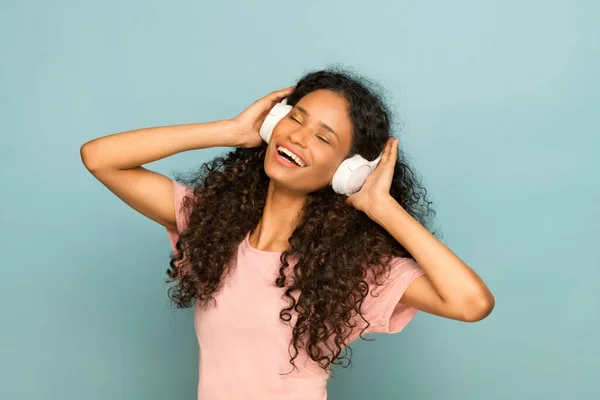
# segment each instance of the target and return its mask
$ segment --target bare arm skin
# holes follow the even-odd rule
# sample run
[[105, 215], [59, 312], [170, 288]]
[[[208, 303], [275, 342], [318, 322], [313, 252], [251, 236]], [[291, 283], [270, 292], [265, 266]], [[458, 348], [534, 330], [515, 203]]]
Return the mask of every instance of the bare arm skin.
[[83, 144], [80, 150], [81, 159], [86, 168], [105, 186], [128, 205], [145, 216], [168, 228], [176, 229], [173, 180], [161, 174], [147, 169], [143, 165], [181, 152], [212, 147], [243, 146], [249, 148], [258, 146], [263, 143], [258, 130], [272, 106], [291, 93], [295, 87], [289, 87], [271, 93], [255, 102], [235, 118], [229, 120], [192, 124], [145, 128], [113, 134], [95, 139]]
[[168, 228], [175, 228], [175, 217], [174, 192], [172, 180], [166, 176], [142, 167], [142, 165], [185, 151], [220, 146], [238, 146], [241, 138], [233, 121], [217, 121], [206, 123], [146, 128], [104, 136], [85, 143], [80, 150], [82, 160], [86, 168], [105, 186], [128, 205], [145, 216]]

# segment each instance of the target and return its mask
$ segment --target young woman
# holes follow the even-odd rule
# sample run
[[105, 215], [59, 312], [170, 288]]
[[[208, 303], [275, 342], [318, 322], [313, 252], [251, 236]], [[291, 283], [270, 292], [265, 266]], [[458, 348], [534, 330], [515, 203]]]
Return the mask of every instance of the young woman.
[[[478, 275], [430, 232], [427, 219], [435, 213], [405, 158], [398, 156], [398, 140], [391, 137], [390, 113], [379, 96], [361, 79], [344, 72], [327, 70], [308, 73], [292, 87], [276, 91], [257, 101], [232, 120], [135, 130], [99, 138], [82, 145], [81, 157], [88, 170], [116, 195], [140, 213], [166, 227], [173, 249], [168, 277], [170, 297], [179, 308], [195, 305], [194, 320], [200, 347], [199, 399], [325, 399], [331, 364], [339, 364], [351, 350], [349, 344], [367, 332], [392, 333], [401, 331], [419, 310], [447, 318], [470, 322], [484, 319], [495, 305], [493, 296]], [[181, 183], [146, 169], [142, 165], [180, 152], [216, 146], [233, 146], [236, 150], [205, 164], [196, 175]], [[357, 153], [369, 161], [382, 154], [381, 161], [359, 190], [349, 196], [332, 191], [332, 178], [341, 162]], [[294, 108], [274, 127], [268, 144], [263, 141], [258, 132], [270, 109], [284, 98]]]

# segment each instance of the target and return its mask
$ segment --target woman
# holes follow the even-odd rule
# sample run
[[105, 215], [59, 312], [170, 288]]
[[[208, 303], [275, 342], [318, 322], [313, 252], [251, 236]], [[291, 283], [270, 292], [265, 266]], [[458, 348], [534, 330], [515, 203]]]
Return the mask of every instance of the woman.
[[[81, 146], [82, 161], [94, 176], [131, 207], [167, 228], [173, 250], [167, 282], [174, 282], [168, 293], [178, 307], [195, 305], [194, 320], [200, 347], [199, 399], [325, 399], [331, 364], [340, 364], [352, 341], [370, 332], [399, 333], [419, 310], [460, 321], [478, 321], [490, 314], [495, 300], [481, 278], [435, 237], [426, 226], [433, 211], [407, 162], [398, 155], [398, 140], [392, 137], [389, 112], [380, 97], [359, 78], [344, 72], [329, 70], [308, 73], [295, 86], [268, 94], [231, 120], [136, 130], [98, 138]], [[216, 146], [233, 146], [237, 149], [208, 163], [183, 184], [146, 169], [142, 165], [184, 151]], [[382, 154], [379, 164], [359, 190], [348, 196], [332, 191], [331, 180], [341, 162], [357, 153], [370, 161]], [[263, 141], [258, 132], [269, 110], [284, 98], [293, 108], [274, 128], [268, 144]]]

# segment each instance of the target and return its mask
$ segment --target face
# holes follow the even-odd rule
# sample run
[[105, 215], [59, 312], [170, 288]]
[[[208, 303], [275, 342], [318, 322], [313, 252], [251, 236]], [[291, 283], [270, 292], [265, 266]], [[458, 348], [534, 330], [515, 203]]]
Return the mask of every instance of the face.
[[[308, 193], [318, 190], [330, 184], [336, 170], [349, 153], [351, 144], [352, 132], [352, 125], [348, 112], [348, 103], [343, 97], [329, 90], [317, 90], [303, 97], [294, 107], [274, 128], [267, 150], [264, 166], [266, 173], [276, 185], [295, 192]], [[290, 150], [299, 161], [302, 166], [298, 166], [294, 161], [289, 161], [289, 154]], [[287, 152], [280, 147], [288, 148], [287, 155], [281, 154]]]

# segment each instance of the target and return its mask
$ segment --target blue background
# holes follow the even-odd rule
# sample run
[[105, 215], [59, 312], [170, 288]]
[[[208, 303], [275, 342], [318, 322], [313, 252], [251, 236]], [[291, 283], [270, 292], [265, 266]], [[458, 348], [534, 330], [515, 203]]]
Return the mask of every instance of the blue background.
[[[355, 342], [352, 370], [339, 369], [328, 385], [330, 399], [590, 399], [599, 397], [600, 355], [600, 310], [598, 234], [600, 194], [598, 174], [600, 62], [600, 3], [596, 1], [353, 1], [249, 2], [235, 1], [61, 1], [3, 2], [0, 8], [1, 73], [0, 78], [0, 243], [2, 276], [0, 288], [0, 399], [193, 399], [196, 394], [198, 351], [190, 310], [169, 308], [164, 281], [170, 247], [164, 229], [126, 206], [88, 173], [80, 161], [79, 146], [93, 138], [136, 128], [232, 118], [258, 98], [276, 89], [292, 85], [304, 72], [338, 63], [382, 83], [402, 125], [400, 144], [421, 174], [438, 211], [437, 224], [447, 245], [482, 276], [496, 297], [496, 308], [488, 318], [473, 325], [421, 313], [398, 335], [372, 335], [376, 342]], [[195, 167], [228, 149], [218, 148], [182, 153], [147, 166], [170, 176]]]

